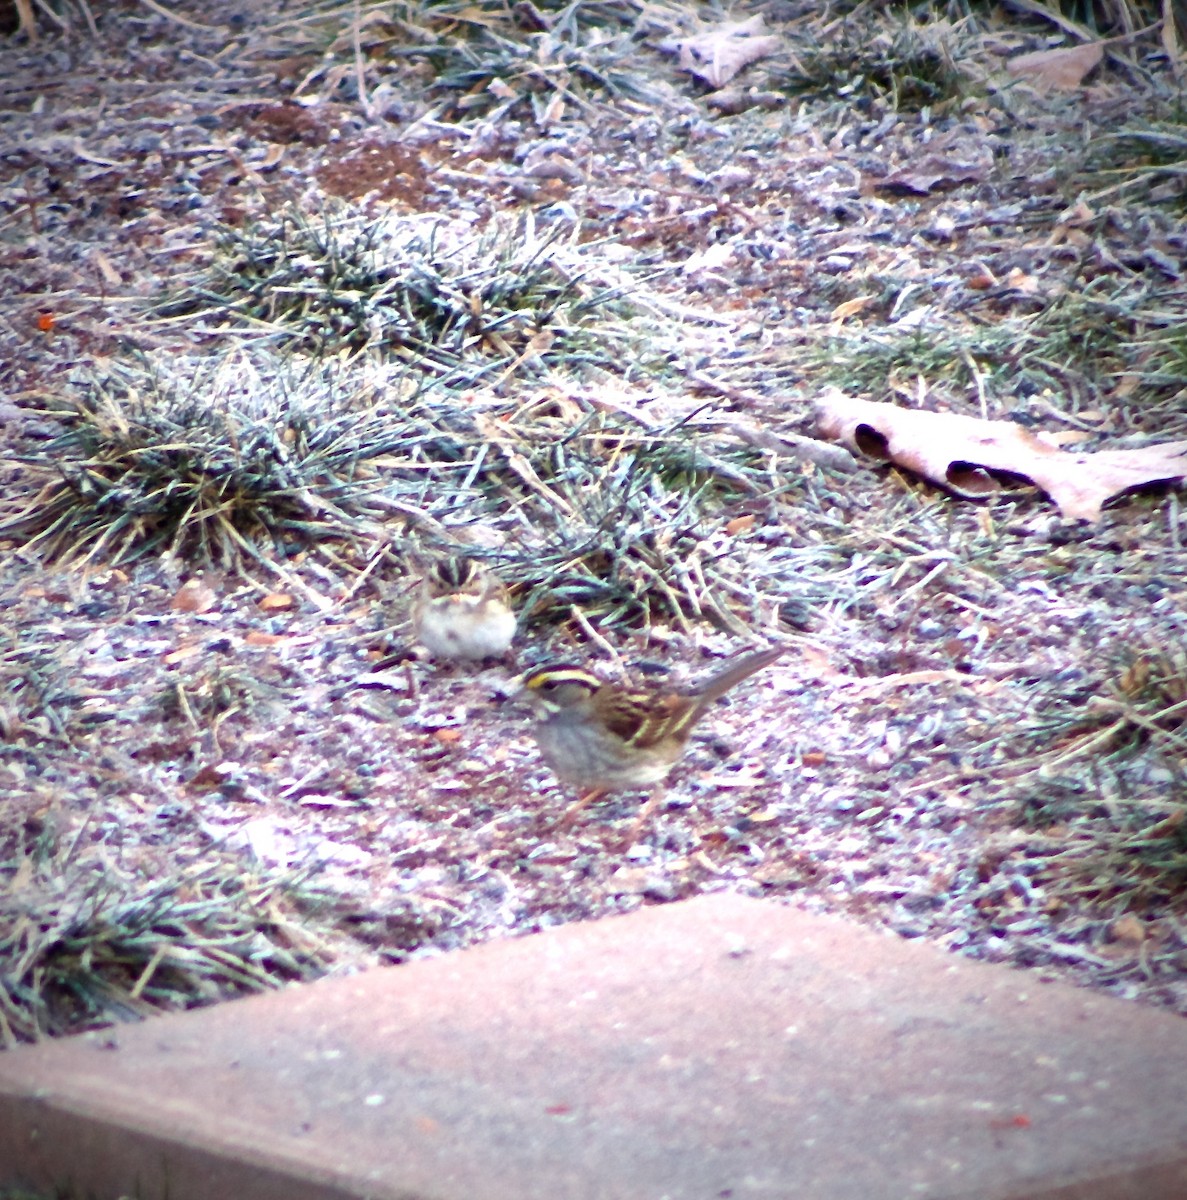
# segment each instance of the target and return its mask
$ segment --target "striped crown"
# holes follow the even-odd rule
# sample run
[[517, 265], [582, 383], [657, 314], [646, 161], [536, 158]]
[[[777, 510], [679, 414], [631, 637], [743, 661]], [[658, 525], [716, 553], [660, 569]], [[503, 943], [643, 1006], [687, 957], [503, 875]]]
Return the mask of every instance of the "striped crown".
[[586, 669], [576, 664], [563, 663], [542, 665], [531, 669], [522, 677], [522, 688], [537, 693], [547, 693], [565, 684], [575, 684], [592, 692], [603, 686], [603, 681]]
[[462, 592], [477, 582], [480, 572], [478, 566], [473, 560], [457, 557], [448, 557], [435, 562], [431, 569], [431, 579], [435, 590], [442, 594]]

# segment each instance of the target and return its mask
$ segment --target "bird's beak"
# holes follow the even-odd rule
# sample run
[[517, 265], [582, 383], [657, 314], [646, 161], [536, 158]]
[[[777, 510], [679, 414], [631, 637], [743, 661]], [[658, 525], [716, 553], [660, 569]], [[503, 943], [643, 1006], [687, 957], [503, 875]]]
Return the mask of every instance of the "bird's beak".
[[495, 699], [499, 702], [513, 701], [522, 698], [524, 673], [520, 673], [506, 680], [495, 682], [492, 687]]

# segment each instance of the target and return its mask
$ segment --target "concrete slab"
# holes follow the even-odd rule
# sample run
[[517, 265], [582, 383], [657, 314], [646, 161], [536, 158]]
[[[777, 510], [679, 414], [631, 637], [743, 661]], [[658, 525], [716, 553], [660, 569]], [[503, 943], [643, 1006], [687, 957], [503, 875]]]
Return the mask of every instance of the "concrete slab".
[[718, 895], [237, 1002], [0, 1055], [0, 1184], [68, 1185], [93, 1198], [287, 1200], [369, 1196], [381, 1200], [584, 1200], [785, 1197], [801, 1200], [1183, 1200], [1187, 1195], [1187, 1021], [1002, 969], [959, 960], [924, 946], [770, 903]]

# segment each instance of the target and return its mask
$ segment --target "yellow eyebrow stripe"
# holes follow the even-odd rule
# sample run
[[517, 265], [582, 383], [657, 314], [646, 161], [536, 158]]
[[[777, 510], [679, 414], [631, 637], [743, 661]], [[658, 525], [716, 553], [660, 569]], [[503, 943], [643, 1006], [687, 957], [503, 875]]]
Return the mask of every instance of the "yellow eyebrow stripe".
[[595, 687], [601, 686], [601, 681], [583, 669], [575, 667], [568, 668], [541, 668], [531, 673], [524, 679], [523, 687], [530, 689], [536, 689], [545, 684], [569, 682], [575, 682]]

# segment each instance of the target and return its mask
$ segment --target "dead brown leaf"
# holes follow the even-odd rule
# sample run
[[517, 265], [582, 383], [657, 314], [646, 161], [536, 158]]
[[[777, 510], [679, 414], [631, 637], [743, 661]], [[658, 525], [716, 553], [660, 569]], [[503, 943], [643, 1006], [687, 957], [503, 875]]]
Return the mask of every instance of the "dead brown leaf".
[[1008, 72], [1016, 78], [1025, 78], [1040, 91], [1061, 90], [1072, 90], [1079, 86], [1091, 70], [1099, 64], [1104, 54], [1103, 42], [1091, 42], [1079, 46], [1027, 53], [1012, 58], [1007, 65]]
[[196, 771], [186, 784], [187, 788], [197, 791], [213, 790], [221, 786], [225, 778], [225, 772], [212, 764], [205, 764]]
[[987, 421], [963, 415], [916, 410], [852, 398], [833, 388], [817, 402], [817, 418], [824, 435], [846, 443], [851, 449], [894, 462], [962, 496], [976, 498], [998, 491], [1002, 484], [989, 472], [1003, 472], [1028, 478], [1052, 498], [1065, 517], [1098, 521], [1104, 502], [1130, 489], [1158, 482], [1177, 481], [1187, 475], [1187, 441], [1161, 443], [1140, 448], [1079, 453], [1065, 451], [1011, 421]]
[[1146, 940], [1147, 934], [1145, 925], [1134, 913], [1128, 913], [1114, 921], [1108, 929], [1108, 935], [1111, 941], [1123, 943], [1132, 946], [1138, 946]]
[[181, 586], [171, 599], [171, 609], [182, 612], [203, 613], [209, 611], [217, 602], [218, 597], [212, 588], [199, 579], [191, 579]]
[[163, 655], [162, 662], [166, 665], [171, 666], [194, 657], [201, 653], [202, 647], [195, 644], [187, 644]]
[[720, 88], [748, 65], [775, 52], [781, 46], [781, 39], [776, 35], [765, 34], [764, 17], [760, 14], [741, 22], [727, 22], [707, 32], [678, 40], [679, 66], [715, 88]]
[[830, 314], [829, 320], [839, 323], [859, 313], [876, 301], [877, 297], [872, 294], [852, 298], [837, 305]]
[[245, 644], [260, 646], [274, 646], [290, 640], [284, 635], [280, 635], [254, 630], [246, 632], [244, 639]]
[[747, 532], [754, 526], [756, 518], [753, 513], [748, 513], [734, 518], [727, 522], [725, 528], [725, 532], [730, 536], [735, 536], [741, 533]]
[[284, 593], [268, 593], [258, 601], [259, 607], [267, 611], [277, 611], [292, 608], [294, 604], [294, 599], [291, 595]]
[[1025, 295], [1036, 295], [1040, 293], [1042, 285], [1038, 277], [1025, 272], [1020, 268], [1015, 267], [1010, 270], [1005, 280], [1006, 284], [1010, 287]]
[[752, 88], [737, 87], [720, 89], [705, 97], [706, 107], [726, 115], [737, 115], [752, 108], [760, 108], [771, 110], [784, 106], [789, 99], [786, 95], [778, 92], [759, 90]]
[[938, 153], [925, 155], [886, 176], [877, 183], [880, 188], [923, 194], [927, 194], [938, 186], [980, 181], [987, 177], [990, 163], [982, 161], [969, 160]]

